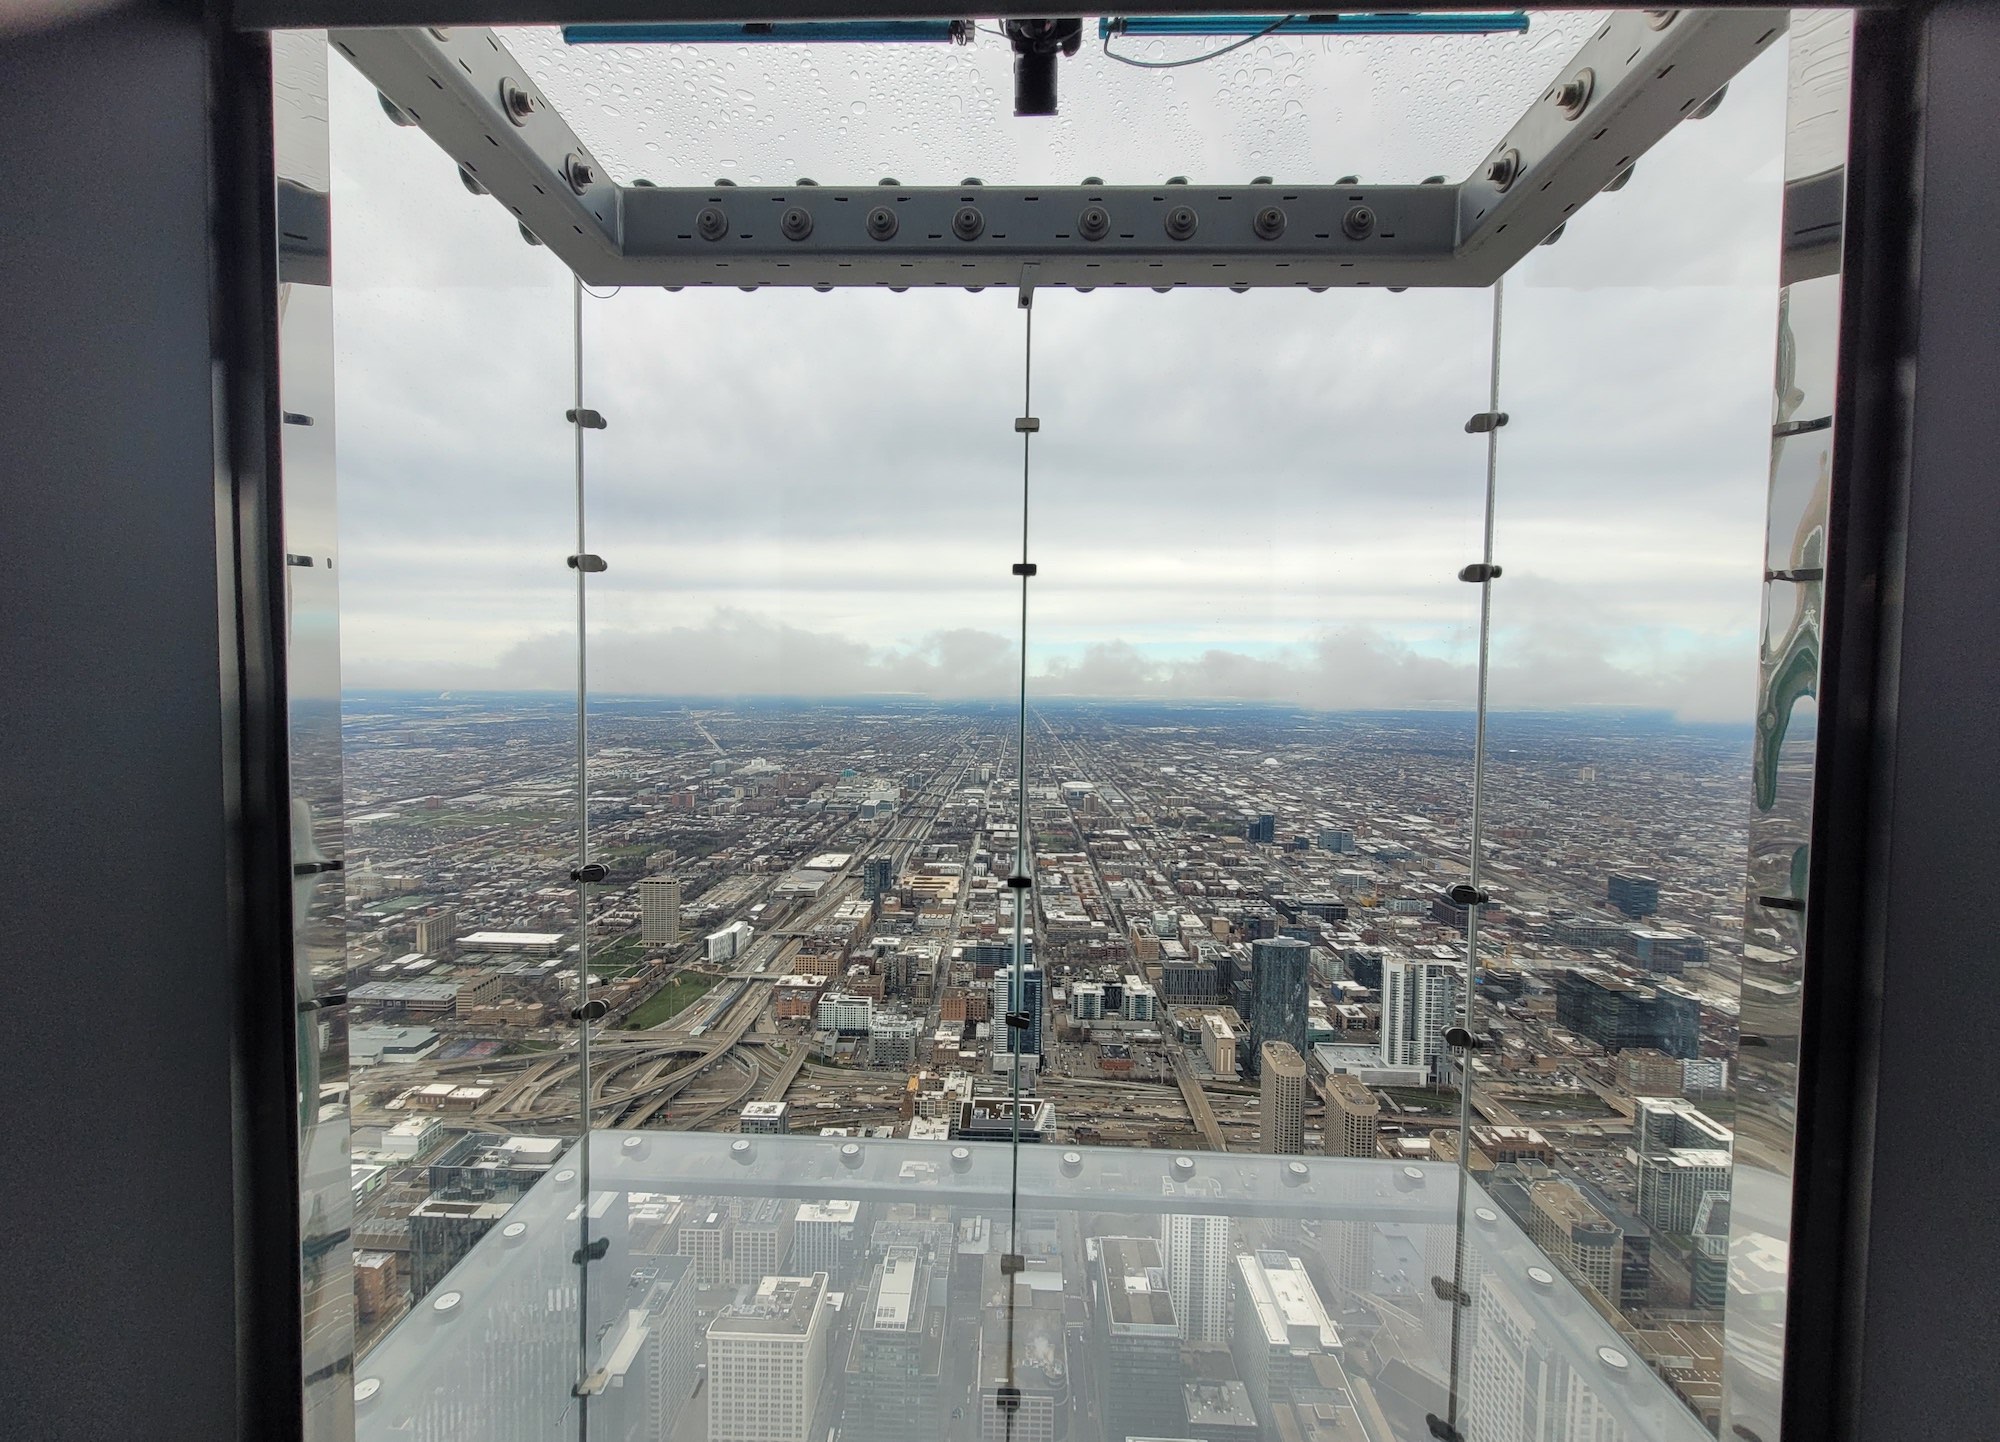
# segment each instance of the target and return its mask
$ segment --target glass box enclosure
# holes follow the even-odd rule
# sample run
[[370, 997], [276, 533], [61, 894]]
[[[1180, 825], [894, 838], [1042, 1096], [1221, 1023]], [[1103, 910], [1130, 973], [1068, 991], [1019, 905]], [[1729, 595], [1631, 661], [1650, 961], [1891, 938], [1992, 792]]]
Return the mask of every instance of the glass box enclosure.
[[1275, 15], [1207, 36], [1086, 20], [1053, 117], [1013, 117], [1014, 55], [996, 20], [920, 42], [461, 31], [283, 36], [300, 194], [330, 197], [331, 280], [292, 277], [284, 384], [332, 447], [314, 511], [288, 451], [288, 526], [339, 525], [294, 574], [294, 640], [312, 602], [341, 723], [298, 734], [328, 773], [313, 827], [320, 929], [300, 944], [320, 1021], [310, 1110], [321, 1436], [378, 1439], [1022, 1439], [1775, 1439], [1799, 886], [1830, 406], [1832, 261], [1802, 240], [1805, 182], [1840, 184], [1845, 14], [1673, 11], [1461, 18], [1312, 33]]

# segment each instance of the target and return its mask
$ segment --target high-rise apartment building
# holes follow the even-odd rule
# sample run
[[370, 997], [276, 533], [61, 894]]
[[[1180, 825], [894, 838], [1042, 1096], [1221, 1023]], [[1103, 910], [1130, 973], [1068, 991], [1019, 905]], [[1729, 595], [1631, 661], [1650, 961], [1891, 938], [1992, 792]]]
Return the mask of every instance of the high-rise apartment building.
[[1691, 1233], [1705, 1194], [1730, 1192], [1731, 1152], [1714, 1148], [1683, 1148], [1638, 1158], [1637, 1210], [1640, 1217], [1662, 1234], [1685, 1235]]
[[665, 877], [646, 877], [640, 881], [638, 888], [641, 914], [641, 941], [645, 946], [671, 946], [679, 944], [682, 900], [680, 879]]
[[1012, 996], [1014, 969], [1011, 963], [995, 971], [992, 984], [992, 1011], [996, 1022], [994, 1028], [994, 1047], [996, 1051], [1032, 1056], [1042, 1055], [1044, 1004], [1044, 988], [1043, 975], [1039, 967], [1031, 963], [1023, 967], [1018, 1011], [1026, 1016], [1025, 1027], [1015, 1027], [1004, 1020], [1015, 1008]]
[[780, 1273], [790, 1252], [795, 1209], [787, 1202], [774, 1196], [740, 1200], [729, 1244], [730, 1274], [736, 1283], [754, 1285], [766, 1277]]
[[765, 1276], [747, 1300], [724, 1307], [710, 1324], [707, 1333], [710, 1442], [807, 1442], [822, 1394], [830, 1320], [825, 1274], [808, 1277]]
[[892, 858], [886, 855], [867, 858], [863, 864], [863, 898], [872, 902], [893, 890], [895, 877], [895, 870]]
[[683, 1219], [676, 1235], [677, 1253], [691, 1260], [697, 1284], [705, 1286], [713, 1285], [724, 1280], [724, 1262], [733, 1228], [733, 1217], [723, 1204], [698, 1201]]
[[1461, 967], [1456, 963], [1396, 956], [1385, 958], [1382, 969], [1382, 1020], [1379, 1045], [1383, 1065], [1433, 1068], [1443, 1047], [1442, 1034], [1456, 1021]]
[[934, 1271], [930, 1256], [917, 1245], [890, 1245], [877, 1262], [856, 1314], [845, 1370], [845, 1400], [841, 1417], [843, 1435], [883, 1442], [931, 1442], [947, 1433], [941, 1416], [941, 1380], [947, 1351], [947, 1289]]
[[624, 1442], [650, 1442], [671, 1437], [691, 1396], [700, 1347], [691, 1264], [686, 1257], [651, 1258], [656, 1279], [629, 1292], [623, 1317], [616, 1319], [600, 1345], [601, 1387], [592, 1405], [591, 1434]]
[[[1229, 1217], [1202, 1213], [1170, 1213], [1162, 1216], [1160, 1247], [1177, 1326], [1184, 1341], [1226, 1343], [1229, 1337], [1232, 1302], [1231, 1259], [1233, 1250]], [[1198, 1178], [1185, 1183], [1163, 1182], [1166, 1195], [1219, 1195], [1219, 1183]]]
[[799, 1203], [794, 1218], [790, 1270], [798, 1274], [827, 1273], [831, 1286], [838, 1290], [848, 1284], [857, 1254], [857, 1232], [860, 1204], [851, 1198]]
[[416, 925], [416, 949], [427, 956], [440, 959], [449, 958], [455, 952], [458, 923], [456, 910], [446, 908], [419, 919]]
[[1304, 1126], [1306, 1087], [1306, 1065], [1300, 1053], [1286, 1041], [1268, 1041], [1262, 1046], [1259, 1070], [1260, 1096], [1261, 1149], [1272, 1155], [1296, 1155], [1304, 1152]]
[[1589, 1287], [1615, 1308], [1622, 1303], [1622, 1234], [1574, 1185], [1562, 1179], [1548, 1178], [1529, 1184], [1528, 1230], [1534, 1242], [1572, 1278]]
[[1659, 882], [1655, 878], [1639, 875], [1613, 872], [1607, 878], [1607, 899], [1610, 905], [1631, 917], [1637, 918], [1657, 913], [1659, 906]]
[[1308, 1053], [1309, 966], [1311, 947], [1293, 938], [1274, 938], [1252, 942], [1248, 986], [1248, 1010], [1244, 1018], [1248, 1024], [1250, 1055], [1253, 1070], [1261, 1064], [1261, 1048], [1270, 1041], [1286, 1041], [1300, 1058]]
[[1328, 1154], [1352, 1158], [1371, 1158], [1377, 1155], [1381, 1105], [1373, 1092], [1356, 1077], [1344, 1072], [1327, 1075], [1323, 1089], [1327, 1106], [1323, 1146]]
[[1486, 1275], [1473, 1293], [1470, 1353], [1466, 1369], [1466, 1403], [1461, 1430], [1467, 1438], [1532, 1438], [1539, 1442], [1621, 1442], [1631, 1436], [1569, 1361], [1559, 1339], [1537, 1321], [1513, 1282], [1497, 1271]]
[[1235, 1315], [1231, 1346], [1239, 1373], [1258, 1415], [1271, 1435], [1278, 1435], [1278, 1409], [1288, 1408], [1300, 1392], [1317, 1388], [1313, 1356], [1339, 1353], [1340, 1337], [1300, 1259], [1280, 1251], [1264, 1250], [1235, 1256]]
[[[979, 1442], [1055, 1442], [1069, 1434], [1073, 1408], [1063, 1295], [1016, 1281], [1004, 1305], [987, 1307], [981, 1319], [979, 1347]], [[988, 1280], [988, 1294], [1006, 1296], [991, 1284], [999, 1281], [996, 1256]]]
[[1254, 844], [1272, 844], [1275, 839], [1275, 817], [1269, 813], [1258, 815], [1246, 823], [1245, 834], [1247, 840]]
[[1093, 1368], [1100, 1392], [1099, 1414], [1106, 1438], [1187, 1436], [1180, 1361], [1180, 1331], [1157, 1240], [1152, 1238], [1100, 1237], [1090, 1267], [1093, 1292], [1094, 1344], [1098, 1354]]

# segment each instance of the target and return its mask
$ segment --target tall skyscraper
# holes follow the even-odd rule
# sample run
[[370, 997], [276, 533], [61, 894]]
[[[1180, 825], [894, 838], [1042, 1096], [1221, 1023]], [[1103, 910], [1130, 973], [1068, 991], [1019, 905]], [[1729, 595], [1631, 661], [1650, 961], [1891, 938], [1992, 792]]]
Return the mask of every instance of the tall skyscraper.
[[981, 1318], [979, 1342], [979, 1442], [1055, 1442], [1070, 1434], [1072, 1399], [1063, 1294], [1030, 1286], [1018, 1277], [1007, 1293], [999, 1293], [998, 1256], [992, 1258], [986, 1280], [987, 1295], [1004, 1295], [1003, 1303], [987, 1307]]
[[1296, 1155], [1304, 1152], [1304, 1130], [1306, 1067], [1300, 1053], [1287, 1041], [1270, 1041], [1263, 1044], [1260, 1062], [1260, 1099], [1261, 1149], [1269, 1154]]
[[433, 958], [448, 958], [454, 953], [458, 926], [456, 910], [446, 908], [418, 920], [416, 927], [416, 946], [418, 951]]
[[1187, 1436], [1178, 1325], [1158, 1243], [1152, 1238], [1100, 1237], [1091, 1266], [1097, 1364], [1093, 1367], [1100, 1393], [1100, 1416], [1106, 1438], [1151, 1437], [1167, 1438]]
[[1308, 1053], [1309, 946], [1293, 938], [1274, 938], [1252, 942], [1249, 982], [1248, 1011], [1250, 1057], [1253, 1071], [1261, 1065], [1261, 1048], [1270, 1041], [1286, 1041], [1300, 1058]]
[[[1169, 1213], [1161, 1218], [1161, 1251], [1177, 1326], [1184, 1341], [1225, 1343], [1229, 1340], [1232, 1302], [1231, 1262], [1232, 1250], [1230, 1222], [1226, 1215]], [[1219, 1195], [1219, 1182], [1198, 1178], [1186, 1183], [1163, 1182], [1167, 1197]]]
[[1636, 918], [1657, 913], [1659, 905], [1659, 882], [1653, 877], [1612, 872], [1607, 879], [1607, 901], [1626, 915]]
[[830, 1321], [825, 1274], [808, 1278], [768, 1276], [758, 1283], [749, 1299], [723, 1308], [710, 1324], [707, 1335], [709, 1375], [709, 1439], [713, 1442], [806, 1442], [822, 1392]]
[[624, 1299], [624, 1310], [600, 1341], [601, 1388], [591, 1405], [590, 1434], [607, 1442], [657, 1442], [671, 1436], [692, 1390], [700, 1340], [695, 1311], [692, 1269], [688, 1259], [676, 1256], [650, 1259], [658, 1280], [632, 1287]]
[[794, 1220], [790, 1269], [799, 1274], [827, 1273], [831, 1287], [842, 1288], [849, 1282], [857, 1248], [857, 1232], [860, 1204], [851, 1198], [799, 1203]]
[[1374, 1093], [1356, 1077], [1342, 1072], [1328, 1076], [1324, 1089], [1327, 1103], [1327, 1116], [1324, 1131], [1324, 1148], [1328, 1154], [1351, 1158], [1371, 1158], [1377, 1156], [1381, 1106]]
[[878, 1442], [932, 1442], [947, 1432], [940, 1414], [940, 1381], [947, 1351], [947, 1289], [944, 1276], [934, 1277], [931, 1257], [917, 1245], [890, 1245], [876, 1265], [855, 1320], [845, 1371], [845, 1399], [841, 1417], [841, 1434]]
[[1539, 1442], [1622, 1442], [1630, 1436], [1594, 1389], [1572, 1366], [1558, 1338], [1537, 1321], [1509, 1279], [1497, 1271], [1483, 1276], [1479, 1285], [1468, 1289], [1473, 1297], [1466, 1374], [1466, 1403], [1461, 1430], [1467, 1438], [1532, 1438]]
[[873, 902], [894, 888], [894, 865], [891, 857], [885, 855], [867, 858], [863, 864], [863, 898]]
[[1261, 1250], [1254, 1254], [1235, 1256], [1236, 1310], [1231, 1345], [1239, 1374], [1269, 1436], [1282, 1435], [1276, 1420], [1279, 1409], [1288, 1407], [1303, 1392], [1314, 1390], [1319, 1383], [1312, 1365], [1313, 1356], [1340, 1353], [1340, 1337], [1300, 1259], [1280, 1251]]
[[1003, 1020], [1012, 1009], [1012, 983], [1014, 970], [1011, 964], [996, 970], [993, 979], [993, 1015], [995, 1019], [995, 1048], [1004, 1052], [1038, 1056], [1042, 1053], [1044, 1005], [1043, 973], [1032, 963], [1023, 967], [1020, 1008], [1029, 1017], [1026, 1028], [1013, 1028]]
[[1270, 814], [1261, 814], [1246, 823], [1246, 839], [1252, 843], [1267, 844], [1273, 843], [1275, 838], [1275, 817]]
[[681, 903], [681, 884], [678, 878], [648, 877], [639, 882], [642, 944], [649, 946], [669, 946], [678, 944], [680, 937]]
[[1455, 963], [1390, 956], [1384, 960], [1382, 975], [1382, 1019], [1379, 1044], [1383, 1065], [1432, 1068], [1443, 1047], [1442, 1033], [1456, 1022], [1460, 967]]

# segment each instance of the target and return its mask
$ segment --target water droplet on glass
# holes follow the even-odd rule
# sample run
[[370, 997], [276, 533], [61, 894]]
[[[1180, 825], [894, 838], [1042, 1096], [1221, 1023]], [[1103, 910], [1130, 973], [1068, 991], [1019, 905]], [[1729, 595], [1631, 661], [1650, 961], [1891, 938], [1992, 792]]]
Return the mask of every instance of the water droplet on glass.
[[850, 105], [850, 113], [855, 116], [862, 116], [866, 114], [867, 110], [867, 105], [862, 101], [857, 100]]

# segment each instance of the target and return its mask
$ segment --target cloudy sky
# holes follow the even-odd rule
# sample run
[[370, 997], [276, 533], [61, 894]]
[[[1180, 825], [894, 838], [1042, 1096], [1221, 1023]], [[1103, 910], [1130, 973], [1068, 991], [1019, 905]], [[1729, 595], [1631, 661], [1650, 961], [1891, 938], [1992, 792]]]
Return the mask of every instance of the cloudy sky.
[[[1035, 304], [1034, 414], [1030, 684], [1043, 694], [1281, 699], [1334, 708], [1470, 705], [1478, 594], [1454, 575], [1478, 554], [1486, 448], [1461, 425], [1485, 406], [1494, 333], [1492, 293], [1042, 293]], [[998, 695], [1012, 689], [1019, 661], [1020, 440], [1023, 324], [1011, 293], [671, 293], [630, 289], [584, 302], [586, 398], [611, 424], [588, 439], [589, 543], [611, 566], [591, 587], [591, 671], [605, 692]], [[1774, 322], [1784, 63], [1776, 52], [1742, 75], [1714, 118], [1681, 128], [1507, 281], [1500, 346], [1502, 404], [1493, 700], [1503, 707], [1657, 705], [1691, 720], [1745, 720], [1752, 708]], [[344, 657], [350, 686], [562, 688], [574, 677], [573, 508], [569, 281], [418, 132], [389, 126], [365, 83], [336, 56], [332, 100]], [[1586, 32], [1567, 21], [1504, 41], [1270, 41], [1209, 67], [1160, 75], [1111, 66], [1088, 51], [1062, 70], [1064, 119], [1016, 122], [1007, 112], [1006, 54], [995, 40], [960, 50], [565, 51], [544, 33], [509, 40], [619, 176], [951, 180], [1241, 178], [1260, 170], [1302, 182], [1464, 173]]]

